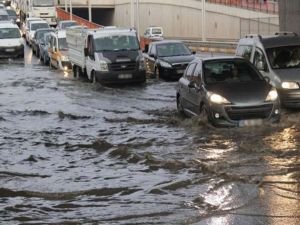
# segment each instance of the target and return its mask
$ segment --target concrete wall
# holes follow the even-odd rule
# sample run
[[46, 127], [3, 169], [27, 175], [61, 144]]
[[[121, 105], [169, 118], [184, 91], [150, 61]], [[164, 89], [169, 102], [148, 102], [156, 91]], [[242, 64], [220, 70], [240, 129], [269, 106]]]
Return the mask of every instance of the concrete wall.
[[[139, 0], [139, 27], [136, 23], [135, 26], [140, 28], [140, 35], [144, 32], [145, 28], [151, 25], [163, 26], [166, 37], [177, 37], [183, 39], [201, 39], [202, 35], [202, 5], [201, 1], [191, 0]], [[248, 20], [251, 18], [262, 18], [275, 17], [268, 14], [241, 9], [239, 8], [227, 7], [223, 5], [211, 4], [206, 3], [206, 38], [209, 39], [236, 40], [242, 35], [241, 28], [241, 19]], [[113, 23], [118, 26], [130, 26], [131, 11], [130, 4], [130, 0], [115, 0], [115, 10]], [[275, 30], [278, 30], [278, 15], [275, 21]]]
[[297, 33], [300, 34], [300, 25], [299, 27], [300, 21], [300, 1], [298, 0], [280, 0], [279, 3], [280, 26], [280, 30], [285, 31], [292, 31]]

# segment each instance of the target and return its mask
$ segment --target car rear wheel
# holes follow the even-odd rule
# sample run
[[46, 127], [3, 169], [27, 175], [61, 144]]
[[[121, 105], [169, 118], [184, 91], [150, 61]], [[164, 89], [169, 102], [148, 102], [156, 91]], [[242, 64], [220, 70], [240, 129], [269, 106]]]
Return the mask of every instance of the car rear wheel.
[[154, 77], [157, 78], [161, 77], [160, 76], [160, 72], [158, 67], [155, 67], [154, 73]]
[[97, 81], [96, 75], [94, 71], [92, 71], [91, 76], [91, 80], [94, 85], [95, 83], [96, 85]]
[[209, 122], [209, 118], [207, 108], [204, 104], [201, 108], [200, 114], [199, 116], [201, 121], [205, 123], [208, 123]]

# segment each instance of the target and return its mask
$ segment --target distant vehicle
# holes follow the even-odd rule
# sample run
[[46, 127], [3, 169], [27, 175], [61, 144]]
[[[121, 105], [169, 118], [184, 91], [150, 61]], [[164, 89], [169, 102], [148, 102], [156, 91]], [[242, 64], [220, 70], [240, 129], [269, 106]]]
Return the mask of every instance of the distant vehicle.
[[8, 19], [11, 20], [11, 21], [19, 26], [20, 26], [20, 20], [17, 15], [15, 10], [13, 9], [6, 9], [6, 10], [8, 14]]
[[40, 42], [42, 41], [43, 36], [45, 33], [54, 32], [53, 28], [43, 28], [41, 29], [37, 29], [32, 40], [31, 41], [31, 45], [33, 53], [34, 54], [38, 57], [39, 57], [40, 50], [39, 49]]
[[18, 0], [18, 4], [20, 11], [20, 18], [22, 22], [26, 21], [28, 17], [37, 17], [47, 21], [50, 26], [56, 26], [57, 23], [56, 18], [56, 10], [55, 1], [53, 0]]
[[136, 31], [132, 29], [120, 29], [116, 28], [106, 29], [89, 29], [69, 28], [67, 31], [67, 40], [69, 48], [69, 54], [70, 60], [73, 66], [73, 72], [75, 77], [86, 74], [89, 80], [93, 82], [99, 82], [104, 85], [115, 84], [125, 84], [144, 83], [146, 79], [145, 74], [144, 58], [140, 49]]
[[296, 33], [288, 32], [280, 32], [271, 36], [249, 35], [239, 40], [236, 52], [236, 56], [241, 56], [247, 59], [256, 66], [263, 76], [268, 77], [272, 85], [277, 88], [282, 105], [286, 107], [295, 107], [300, 108], [300, 38]]
[[11, 0], [2, 0], [3, 5], [7, 7], [7, 6], [11, 6]]
[[0, 23], [0, 58], [24, 58], [24, 46], [20, 31], [17, 25], [12, 23]]
[[1, 9], [0, 7], [0, 21], [10, 21], [9, 16], [6, 10], [5, 9]]
[[50, 34], [50, 45], [48, 49], [48, 53], [50, 58], [49, 64], [50, 68], [54, 68], [65, 71], [71, 70], [72, 68], [68, 55], [68, 50], [69, 50], [66, 38], [66, 32], [65, 30], [61, 30]]
[[40, 52], [39, 54], [40, 60], [44, 63], [42, 64], [49, 65], [50, 60], [49, 53], [48, 51], [50, 47], [51, 33], [50, 31], [49, 33], [47, 33], [43, 34], [43, 37], [39, 43], [39, 48]]
[[231, 57], [221, 57], [219, 58], [214, 58], [196, 59], [190, 63], [185, 72], [183, 77], [179, 80], [177, 94], [177, 108], [180, 113], [191, 116], [200, 115], [200, 119], [207, 120], [216, 126], [236, 126], [259, 125], [264, 121], [277, 122], [280, 118], [280, 104], [277, 92], [275, 88], [271, 86], [251, 63], [243, 58]]
[[45, 21], [30, 21], [29, 24], [29, 26], [27, 30], [26, 31], [25, 36], [26, 42], [30, 47], [31, 45], [32, 40], [34, 37], [35, 31], [38, 29], [46, 28], [50, 28], [49, 24]]
[[29, 28], [29, 23], [32, 21], [44, 21], [40, 18], [34, 17], [29, 17], [25, 19], [27, 20], [21, 23], [21, 32], [23, 37], [27, 36], [26, 35], [26, 30], [30, 29]]
[[69, 27], [76, 26], [79, 24], [75, 21], [71, 20], [62, 20], [58, 22], [57, 25], [56, 29], [59, 30], [64, 30]]
[[153, 26], [146, 28], [146, 29], [144, 33], [144, 38], [155, 40], [163, 40], [163, 29], [162, 27]]
[[163, 41], [151, 42], [148, 48], [146, 48], [147, 53], [144, 54], [145, 57], [147, 74], [154, 77], [159, 77], [170, 80], [178, 80], [183, 74], [189, 62], [191, 62], [196, 57], [184, 43], [180, 41], [174, 40], [165, 40]]

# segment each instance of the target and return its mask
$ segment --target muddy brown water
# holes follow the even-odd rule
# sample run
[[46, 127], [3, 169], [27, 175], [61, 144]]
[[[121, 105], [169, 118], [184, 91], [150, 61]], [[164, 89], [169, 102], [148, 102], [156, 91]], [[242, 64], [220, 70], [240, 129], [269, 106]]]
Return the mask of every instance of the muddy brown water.
[[259, 127], [251, 127], [228, 129], [217, 129], [203, 123], [196, 118], [188, 119], [180, 117], [176, 112], [175, 95], [176, 83], [151, 80], [141, 86], [116, 87], [111, 88], [94, 85], [82, 80], [74, 80], [70, 74], [50, 70], [28, 53], [25, 64], [2, 63], [0, 67], [0, 224], [114, 224], [118, 225], [141, 224], [184, 224], [212, 224], [216, 225], [237, 224], [299, 224], [299, 190], [300, 168], [299, 155], [300, 125], [299, 120], [300, 112], [284, 110], [281, 123], [273, 125], [265, 124]]

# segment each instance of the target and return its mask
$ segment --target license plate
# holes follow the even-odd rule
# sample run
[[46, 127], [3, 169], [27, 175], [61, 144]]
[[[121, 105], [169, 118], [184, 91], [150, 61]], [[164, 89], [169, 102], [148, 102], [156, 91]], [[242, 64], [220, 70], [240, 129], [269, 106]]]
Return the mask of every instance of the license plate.
[[132, 78], [132, 74], [119, 74], [118, 77], [120, 79], [131, 79]]
[[9, 52], [13, 52], [15, 50], [13, 49], [7, 49], [4, 51]]
[[179, 74], [183, 74], [184, 72], [184, 70], [177, 70], [178, 75]]
[[260, 119], [252, 119], [248, 120], [243, 120], [239, 121], [239, 125], [240, 127], [251, 126], [258, 126], [262, 124], [264, 122]]

